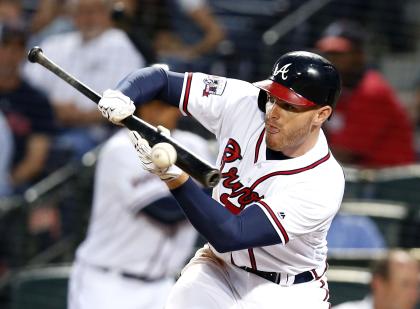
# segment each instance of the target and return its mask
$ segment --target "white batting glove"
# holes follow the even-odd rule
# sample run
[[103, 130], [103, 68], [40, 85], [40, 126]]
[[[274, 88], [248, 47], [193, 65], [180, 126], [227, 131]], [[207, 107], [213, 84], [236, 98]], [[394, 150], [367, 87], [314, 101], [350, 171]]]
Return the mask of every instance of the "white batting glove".
[[151, 155], [151, 148], [149, 145], [148, 141], [141, 137], [139, 133], [135, 131], [130, 131], [129, 133], [130, 139], [134, 146], [136, 150], [142, 166], [145, 170], [156, 175], [165, 181], [169, 181], [177, 178], [182, 174], [182, 170], [175, 165], [172, 165], [167, 168], [162, 169], [158, 167], [152, 162]]
[[136, 108], [133, 102], [130, 98], [119, 91], [109, 89], [105, 90], [101, 99], [98, 104], [98, 108], [103, 116], [115, 124], [121, 125], [120, 121], [134, 114]]

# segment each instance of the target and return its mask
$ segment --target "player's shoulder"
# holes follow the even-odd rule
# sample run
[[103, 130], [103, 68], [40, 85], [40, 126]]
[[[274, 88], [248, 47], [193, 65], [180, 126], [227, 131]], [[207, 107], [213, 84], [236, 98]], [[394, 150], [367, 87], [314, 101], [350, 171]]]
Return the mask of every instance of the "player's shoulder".
[[44, 51], [48, 51], [50, 49], [57, 48], [61, 47], [61, 51], [62, 51], [66, 50], [62, 47], [66, 47], [70, 45], [74, 45], [79, 41], [81, 37], [80, 35], [81, 34], [76, 31], [65, 32], [67, 33], [54, 34], [52, 35], [43, 40], [42, 45], [42, 47]]
[[197, 72], [192, 74], [194, 78], [198, 83], [202, 82], [204, 88], [203, 91], [203, 96], [209, 97], [210, 96], [219, 96], [228, 94], [232, 96], [245, 97], [243, 96], [255, 95], [259, 93], [259, 89], [250, 82], [238, 79], [215, 75], [208, 74], [204, 73]]
[[112, 50], [119, 50], [119, 51], [124, 53], [125, 52], [121, 47], [119, 44], [123, 44], [121, 45], [126, 48], [129, 47], [130, 50], [135, 49], [135, 47], [126, 32], [116, 28], [112, 28], [107, 30], [105, 34], [98, 38], [98, 44], [102, 46], [106, 46], [108, 48]]
[[[367, 70], [363, 78], [361, 83], [360, 90], [366, 98], [382, 98], [390, 95], [394, 95], [395, 92], [390, 84], [384, 77], [381, 73], [375, 70]], [[373, 100], [379, 104], [384, 104], [384, 102], [380, 100]]]

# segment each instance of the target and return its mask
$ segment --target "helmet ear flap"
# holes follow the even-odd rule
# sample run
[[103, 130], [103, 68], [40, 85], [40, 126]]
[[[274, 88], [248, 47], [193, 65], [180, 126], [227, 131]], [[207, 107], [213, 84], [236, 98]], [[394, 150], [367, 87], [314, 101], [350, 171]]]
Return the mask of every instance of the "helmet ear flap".
[[260, 90], [258, 97], [258, 106], [261, 111], [265, 113], [265, 109], [268, 98], [267, 93], [266, 91]]

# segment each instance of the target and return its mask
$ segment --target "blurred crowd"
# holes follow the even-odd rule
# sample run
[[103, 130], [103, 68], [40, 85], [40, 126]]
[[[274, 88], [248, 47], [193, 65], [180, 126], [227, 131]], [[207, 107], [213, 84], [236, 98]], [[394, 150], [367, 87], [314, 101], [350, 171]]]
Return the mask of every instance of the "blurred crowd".
[[[253, 1], [242, 1], [240, 5], [226, 1], [182, 0], [174, 1], [152, 0], [123, 0], [119, 1], [91, 0], [48, 0], [24, 1], [0, 0], [1, 42], [1, 113], [10, 132], [2, 130], [8, 146], [2, 156], [0, 188], [1, 195], [22, 193], [27, 187], [69, 160], [80, 158], [84, 153], [107, 139], [115, 130], [103, 121], [92, 102], [40, 66], [26, 61], [26, 53], [32, 46], [39, 45], [48, 56], [99, 93], [115, 85], [123, 77], [135, 69], [159, 62], [167, 64], [174, 72], [199, 71], [252, 81], [260, 78], [272, 59], [283, 52], [298, 49], [311, 49], [325, 54], [339, 69], [343, 79], [344, 90], [338, 110], [325, 129], [329, 135], [334, 153], [342, 163], [371, 168], [391, 166], [413, 163], [419, 160], [418, 142], [415, 138], [420, 116], [420, 95], [414, 96], [412, 102], [401, 102], [396, 91], [376, 69], [379, 63], [372, 60], [371, 34], [378, 26], [376, 22], [366, 27], [366, 17], [356, 13], [362, 9], [373, 10], [375, 5], [359, 1], [346, 1], [348, 8], [340, 10], [338, 21], [327, 28], [328, 23], [309, 19], [287, 33], [269, 48], [261, 39], [265, 32], [283, 17], [299, 9], [306, 1], [261, 1], [265, 9], [257, 12]], [[410, 49], [394, 39], [398, 30], [387, 33], [388, 50]], [[338, 3], [333, 2], [316, 15], [323, 16], [337, 7]], [[413, 93], [417, 93], [417, 82], [413, 81]], [[392, 18], [402, 18], [393, 13]]]
[[[312, 0], [263, 0], [259, 1], [191, 0], [0, 0], [0, 198], [21, 195], [34, 184], [69, 162], [79, 162], [84, 154], [105, 142], [116, 132], [117, 128], [106, 122], [93, 102], [41, 66], [27, 61], [26, 56], [31, 46], [40, 46], [48, 57], [99, 93], [114, 86], [125, 76], [136, 69], [158, 63], [165, 63], [171, 70], [181, 72], [196, 71], [253, 81], [264, 78], [275, 58], [287, 51], [305, 49], [321, 53], [336, 65], [342, 77], [343, 91], [335, 113], [324, 129], [329, 139], [332, 152], [343, 165], [359, 168], [378, 168], [403, 166], [420, 162], [420, 71], [410, 86], [410, 96], [401, 96], [399, 90], [391, 84], [381, 70], [380, 61], [383, 54], [420, 53], [417, 46], [419, 25], [410, 22], [410, 15], [405, 11], [413, 1], [408, 1], [406, 6], [390, 1], [333, 0], [314, 14], [272, 40], [267, 39], [268, 30], [279, 31], [275, 26], [285, 18], [296, 13]], [[383, 249], [386, 245], [377, 228], [363, 218], [338, 217], [333, 224], [330, 239], [331, 247], [355, 246]], [[57, 220], [62, 220], [55, 206], [33, 210], [30, 219], [32, 231], [36, 234], [40, 227], [46, 227], [52, 236], [57, 238]], [[179, 119], [178, 128], [193, 131], [208, 140], [213, 138], [192, 119]], [[11, 262], [7, 260], [7, 249], [0, 244], [0, 274]], [[71, 208], [73, 200], [60, 201], [60, 208]], [[350, 241], [348, 234], [356, 228], [361, 233]], [[0, 222], [0, 229], [7, 231], [6, 223]]]

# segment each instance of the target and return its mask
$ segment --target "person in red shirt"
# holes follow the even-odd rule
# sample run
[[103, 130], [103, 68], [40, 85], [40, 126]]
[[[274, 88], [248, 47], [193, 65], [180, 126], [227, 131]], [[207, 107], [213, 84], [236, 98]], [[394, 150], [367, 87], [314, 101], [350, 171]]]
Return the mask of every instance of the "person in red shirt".
[[364, 47], [366, 31], [359, 25], [351, 21], [344, 20], [334, 22], [327, 27], [320, 38], [316, 43], [316, 49], [332, 62], [337, 68], [341, 75], [343, 87], [341, 97], [334, 112], [334, 116], [325, 126], [333, 154], [341, 163], [368, 168], [374, 168], [395, 166], [409, 164], [415, 162], [414, 137], [414, 130], [405, 109], [399, 101], [394, 90], [377, 70], [368, 68]]

